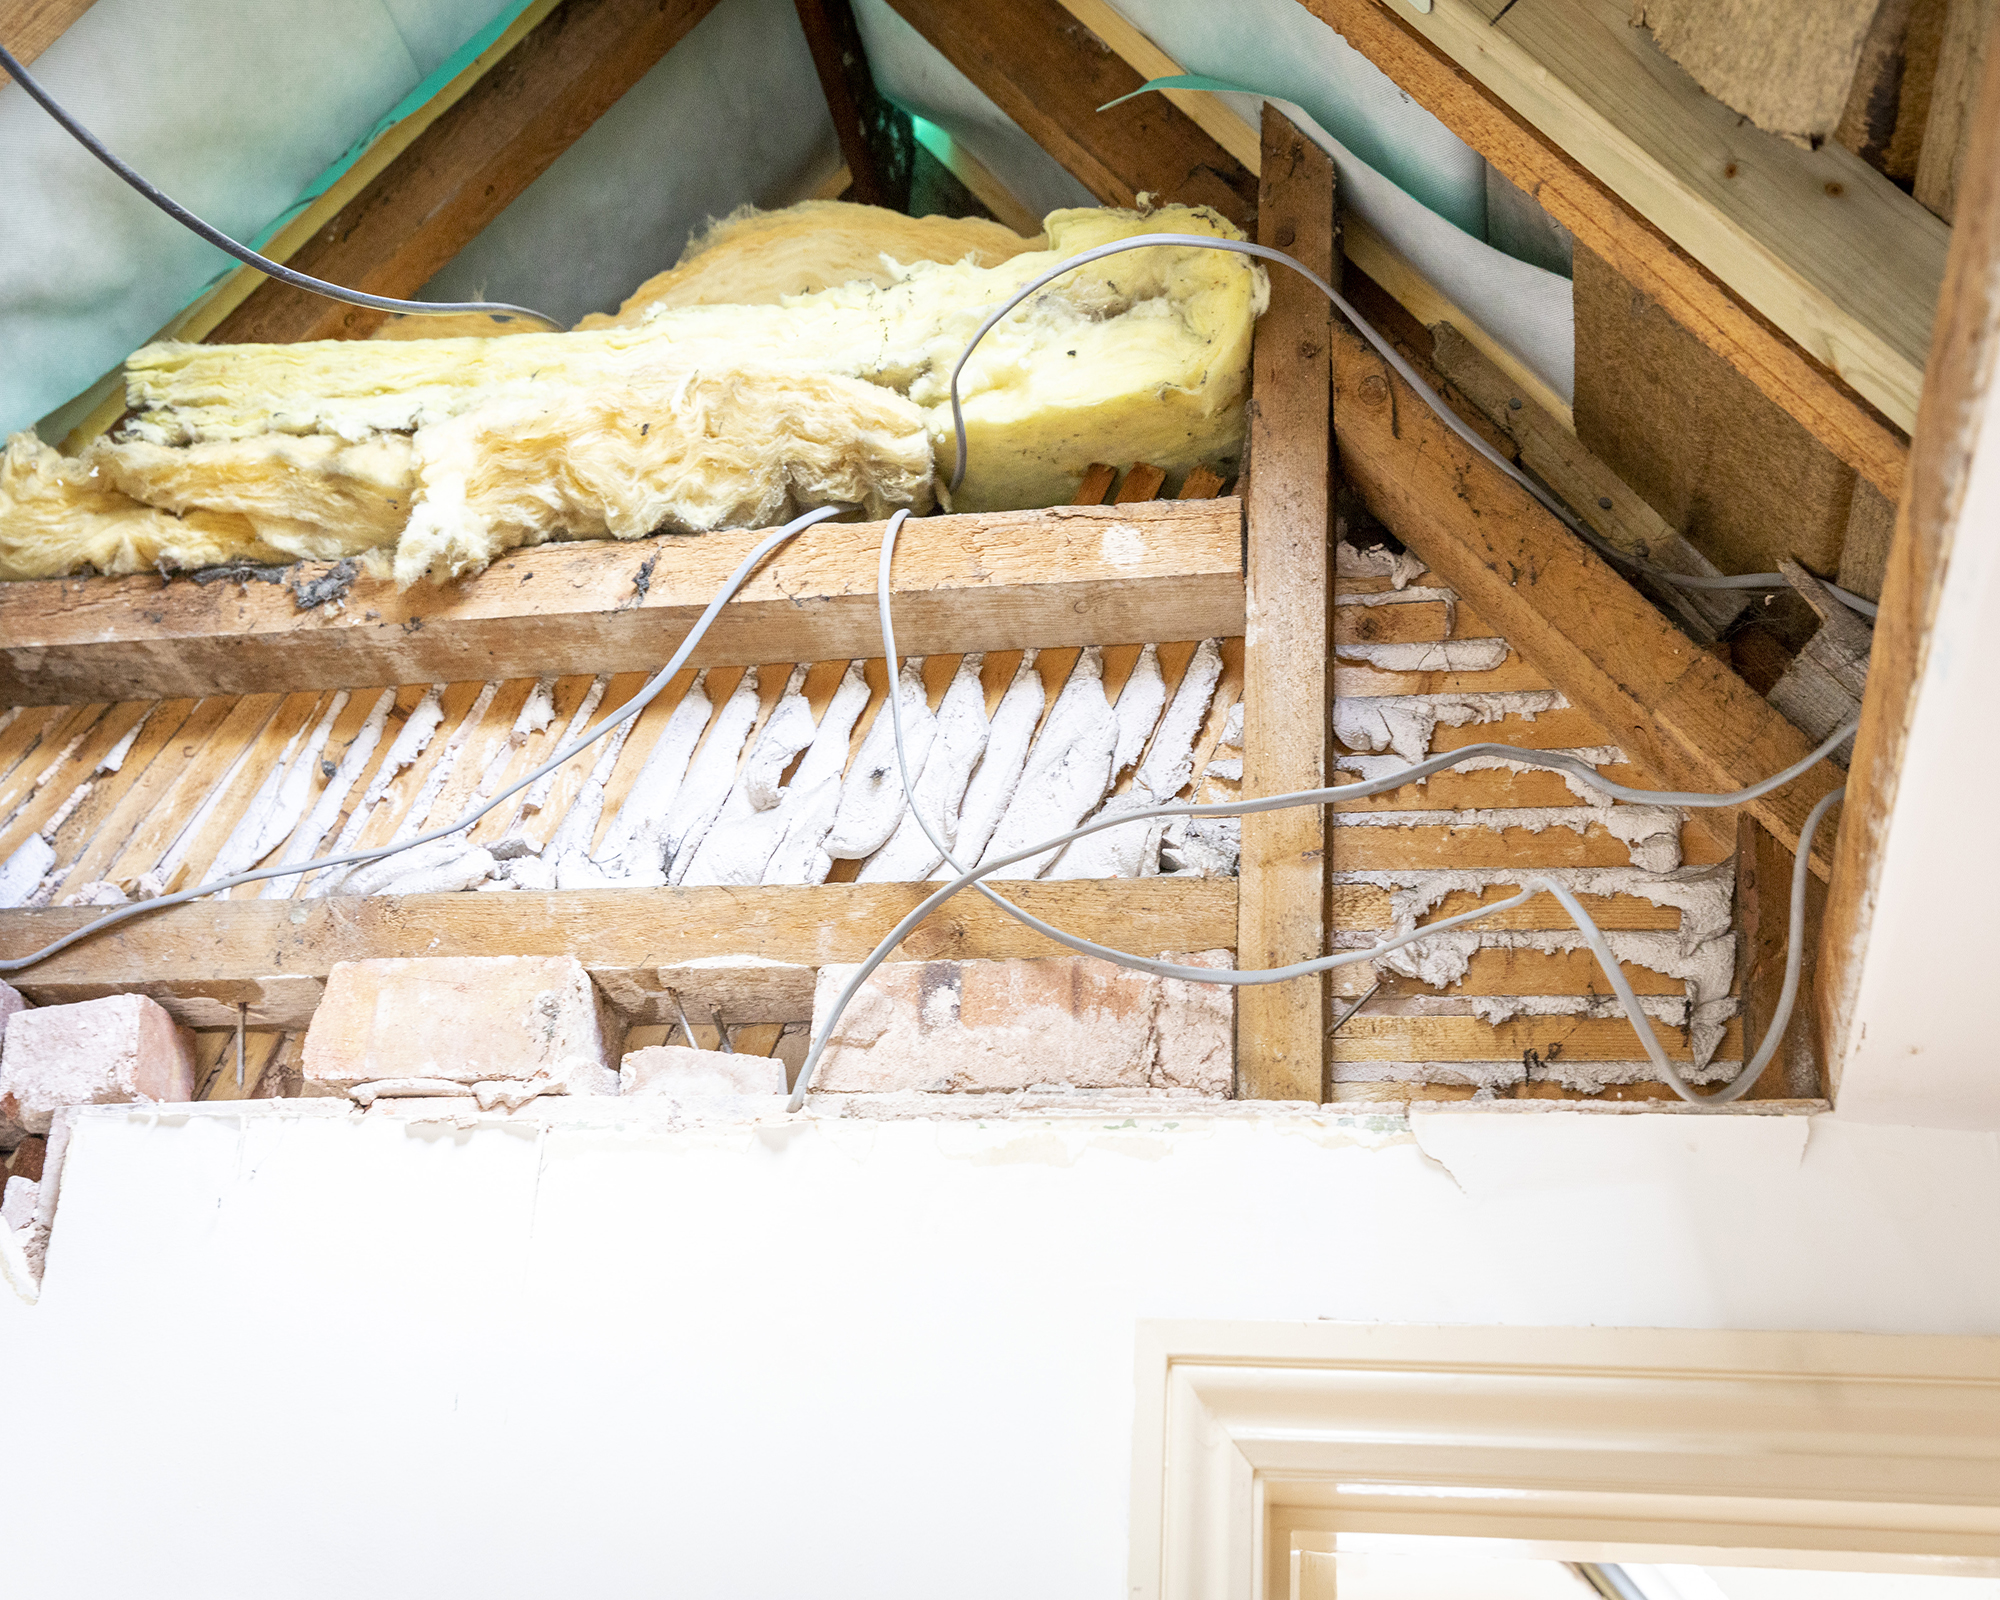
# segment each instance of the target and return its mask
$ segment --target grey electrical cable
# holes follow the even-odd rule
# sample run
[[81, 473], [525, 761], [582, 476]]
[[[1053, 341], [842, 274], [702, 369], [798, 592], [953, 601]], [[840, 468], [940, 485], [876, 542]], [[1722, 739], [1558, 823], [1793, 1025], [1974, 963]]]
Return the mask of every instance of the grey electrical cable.
[[[1573, 774], [1615, 797], [1699, 808], [1718, 808], [1744, 803], [1792, 781], [1837, 749], [1859, 723], [1844, 724], [1808, 756], [1759, 783], [1724, 795], [1637, 789], [1608, 780], [1577, 758], [1490, 742], [1470, 745], [1366, 782], [1209, 806], [1174, 804], [1098, 817], [1080, 827], [971, 870], [959, 863], [918, 805], [906, 753], [899, 694], [891, 692], [887, 703], [905, 798], [926, 837], [958, 876], [926, 898], [887, 935], [844, 985], [811, 1042], [787, 1108], [795, 1112], [802, 1107], [820, 1059], [843, 1012], [869, 976], [933, 910], [965, 887], [974, 887], [1004, 912], [1069, 949], [1162, 977], [1240, 987], [1286, 981], [1385, 954], [1426, 937], [1511, 909], [1544, 890], [1554, 893], [1578, 921], [1655, 1064], [1682, 1098], [1699, 1105], [1723, 1102], [1691, 1092], [1671, 1069], [1614, 957], [1579, 902], [1564, 887], [1539, 877], [1516, 898], [1428, 925], [1394, 941], [1278, 968], [1242, 972], [1190, 967], [1120, 951], [1060, 930], [998, 894], [982, 881], [987, 874], [1111, 827], [1166, 817], [1227, 816], [1371, 797], [1481, 756], [1494, 756]], [[899, 510], [886, 525], [878, 563], [878, 618], [892, 681], [898, 657], [892, 617], [890, 575], [896, 538], [909, 513]], [[1844, 790], [1836, 790], [1812, 812], [1801, 844], [1800, 860], [1809, 860], [1811, 840], [1821, 818]], [[1801, 932], [1792, 941], [1797, 955], [1802, 937], [1803, 886], [1795, 868], [1793, 918]], [[1780, 1035], [1791, 1006], [1783, 999], [1773, 1026]], [[1754, 1063], [1760, 1072], [1769, 1054], [1766, 1049]], [[1748, 1083], [1725, 1095], [1733, 1099]]]
[[[1614, 563], [1681, 588], [1779, 590], [1790, 588], [1782, 573], [1702, 576], [1677, 573], [1619, 550], [1550, 492], [1494, 448], [1442, 400], [1414, 368], [1365, 317], [1325, 279], [1279, 250], [1249, 242], [1205, 235], [1163, 232], [1130, 237], [1080, 252], [1031, 279], [984, 319], [953, 368], [949, 388], [956, 440], [956, 463], [949, 487], [955, 491], [962, 485], [967, 463], [967, 437], [959, 388], [961, 373], [983, 337], [1028, 297], [1054, 280], [1082, 266], [1135, 249], [1160, 247], [1216, 249], [1280, 264], [1303, 276], [1328, 299], [1439, 418], [1478, 454], [1532, 496], [1577, 535]], [[1844, 604], [1872, 619], [1877, 613], [1876, 604], [1829, 583], [1826, 590]]]
[[326, 282], [283, 265], [236, 241], [174, 200], [114, 154], [58, 102], [4, 47], [0, 47], [0, 65], [42, 108], [80, 144], [142, 196], [202, 239], [268, 276], [323, 297], [361, 307], [403, 314], [429, 315], [479, 313], [530, 318], [560, 332], [563, 326], [552, 318], [531, 309], [504, 303], [476, 302], [420, 302], [375, 295]]
[[1812, 843], [1825, 816], [1844, 795], [1844, 784], [1822, 797], [1808, 816], [1794, 860], [1788, 924], [1788, 946], [1784, 977], [1778, 1002], [1759, 1047], [1734, 1079], [1717, 1092], [1705, 1094], [1692, 1091], [1672, 1068], [1618, 962], [1593, 919], [1568, 887], [1546, 878], [1531, 880], [1555, 896], [1565, 907], [1585, 937], [1656, 1070], [1683, 1100], [1699, 1106], [1716, 1106], [1735, 1101], [1754, 1086], [1784, 1037], [1795, 1002], [1802, 970], [1806, 889]]
[[665, 665], [628, 702], [529, 773], [456, 821], [395, 843], [289, 865], [247, 871], [164, 896], [118, 908], [26, 956], [0, 960], [0, 973], [16, 973], [116, 924], [244, 884], [381, 859], [449, 835], [471, 826], [507, 799], [566, 762], [639, 712], [662, 692], [703, 637], [716, 616], [768, 554], [807, 528], [838, 513], [839, 507], [829, 506], [807, 513], [761, 539], [718, 591]]

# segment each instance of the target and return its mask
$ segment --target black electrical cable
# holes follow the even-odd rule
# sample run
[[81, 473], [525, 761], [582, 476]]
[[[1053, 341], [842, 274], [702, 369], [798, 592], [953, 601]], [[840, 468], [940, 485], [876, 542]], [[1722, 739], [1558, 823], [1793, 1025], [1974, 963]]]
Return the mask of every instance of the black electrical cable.
[[4, 47], [0, 47], [0, 65], [62, 128], [142, 196], [202, 239], [268, 276], [312, 293], [356, 306], [401, 314], [430, 315], [481, 313], [505, 317], [526, 317], [545, 324], [552, 331], [562, 331], [562, 325], [544, 314], [512, 304], [481, 302], [422, 302], [375, 295], [339, 286], [291, 269], [234, 240], [171, 198], [114, 154], [60, 104]]

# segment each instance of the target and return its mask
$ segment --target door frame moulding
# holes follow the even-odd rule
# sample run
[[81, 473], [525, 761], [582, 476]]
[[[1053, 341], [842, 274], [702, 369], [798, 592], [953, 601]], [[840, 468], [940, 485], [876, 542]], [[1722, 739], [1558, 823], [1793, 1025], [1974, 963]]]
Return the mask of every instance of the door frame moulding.
[[1330, 1549], [1340, 1533], [1463, 1539], [1490, 1555], [1863, 1568], [2000, 1575], [2000, 1338], [1597, 1328], [1499, 1328], [1161, 1321], [1138, 1324], [1130, 1592], [1136, 1600], [1257, 1599], [1291, 1594], [1292, 1550]]

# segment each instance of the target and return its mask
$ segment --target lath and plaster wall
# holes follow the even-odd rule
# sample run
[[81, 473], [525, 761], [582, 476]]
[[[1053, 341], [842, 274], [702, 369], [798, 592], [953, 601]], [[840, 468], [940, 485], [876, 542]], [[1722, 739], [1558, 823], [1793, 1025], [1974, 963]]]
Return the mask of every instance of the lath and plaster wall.
[[71, 1159], [41, 1304], [0, 1292], [9, 1471], [0, 1571], [19, 1594], [340, 1595], [1105, 1596], [1124, 1573], [1135, 1318], [1198, 1316], [2000, 1333], [2000, 1137], [1814, 1119], [1534, 1113], [1342, 1120], [1237, 1114], [1175, 1125], [1040, 1120], [881, 1124], [845, 1119], [752, 1129], [650, 1132], [616, 1109], [601, 1127], [450, 1129], [291, 1106], [258, 1114], [88, 1115]]

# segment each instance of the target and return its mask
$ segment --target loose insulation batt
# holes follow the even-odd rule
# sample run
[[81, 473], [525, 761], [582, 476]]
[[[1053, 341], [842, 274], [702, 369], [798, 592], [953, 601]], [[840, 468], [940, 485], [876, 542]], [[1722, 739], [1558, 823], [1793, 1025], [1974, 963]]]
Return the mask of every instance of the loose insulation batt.
[[[94, 445], [79, 471], [32, 442], [15, 441], [16, 470], [0, 483], [0, 577], [54, 576], [89, 564], [104, 572], [392, 549], [397, 580], [450, 579], [517, 545], [555, 537], [621, 537], [767, 523], [806, 507], [836, 503], [880, 517], [896, 506], [929, 509], [953, 444], [946, 388], [951, 368], [987, 311], [1057, 260], [1113, 239], [1153, 230], [1235, 235], [1223, 219], [1200, 209], [1058, 211], [1047, 218], [1048, 246], [978, 265], [1007, 246], [932, 227], [930, 248], [963, 248], [965, 260], [898, 262], [877, 251], [871, 277], [791, 294], [817, 228], [830, 271], [857, 268], [868, 208], [809, 206], [730, 220], [604, 325], [562, 334], [273, 346], [149, 345], [127, 363], [132, 418], [118, 441]], [[970, 466], [957, 508], [994, 509], [1061, 502], [1094, 459], [1149, 460], [1171, 471], [1233, 459], [1240, 449], [1251, 327], [1267, 296], [1262, 271], [1234, 254], [1163, 247], [1096, 263], [1044, 290], [986, 338], [964, 375]], [[82, 539], [62, 527], [64, 496], [82, 508], [86, 494], [94, 515], [137, 514], [145, 536]], [[902, 249], [924, 246], [907, 219], [885, 214], [884, 236]], [[763, 303], [691, 303], [733, 280]]]

